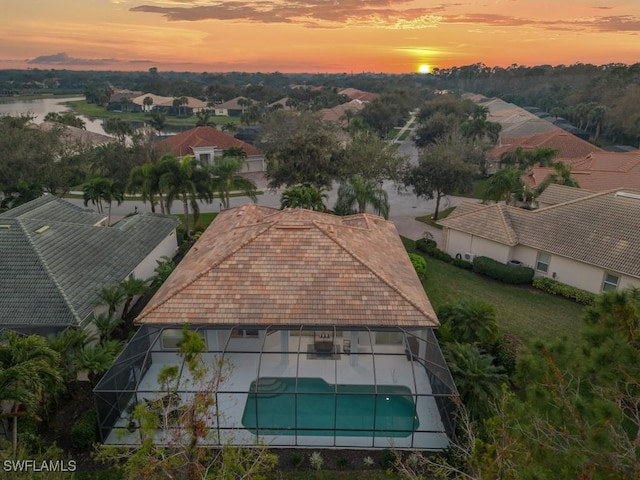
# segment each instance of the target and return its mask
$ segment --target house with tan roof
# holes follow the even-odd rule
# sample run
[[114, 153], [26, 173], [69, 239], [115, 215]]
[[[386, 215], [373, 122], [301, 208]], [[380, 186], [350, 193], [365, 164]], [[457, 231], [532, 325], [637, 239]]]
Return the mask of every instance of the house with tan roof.
[[246, 107], [245, 105], [242, 105], [242, 101], [248, 101], [253, 102], [245, 97], [239, 96], [225, 102], [215, 105], [215, 116], [225, 116], [240, 117], [244, 111]]
[[608, 290], [640, 285], [640, 197], [640, 190], [620, 189], [594, 193], [560, 185], [550, 185], [540, 197], [539, 202], [544, 208], [528, 210], [502, 204], [487, 205], [464, 203], [451, 215], [438, 223], [443, 226], [444, 250], [451, 255], [471, 260], [476, 256], [485, 256], [506, 264], [515, 261], [534, 269], [536, 276], [546, 276], [561, 282], [596, 294]]
[[190, 155], [195, 157], [199, 161], [213, 165], [223, 154], [224, 150], [233, 147], [241, 148], [247, 155], [244, 169], [244, 173], [265, 171], [265, 154], [255, 146], [240, 140], [213, 127], [200, 126], [166, 138], [159, 143], [159, 148], [165, 153], [170, 153], [180, 158]]
[[364, 91], [350, 87], [343, 89], [338, 92], [341, 95], [345, 95], [351, 100], [357, 100], [364, 103], [368, 103], [380, 97], [380, 94], [369, 92]]
[[[458, 394], [433, 332], [439, 321], [414, 270], [393, 223], [367, 213], [343, 217], [305, 210], [280, 210], [252, 204], [223, 211], [207, 229], [138, 317], [139, 331], [94, 390], [102, 441], [113, 446], [140, 442], [140, 431], [127, 432], [124, 412], [130, 403], [151, 402], [163, 397], [158, 384], [158, 374], [165, 365], [185, 366], [176, 349], [183, 324], [200, 334], [206, 345], [206, 362], [229, 361], [233, 369], [217, 387], [207, 426], [213, 433], [210, 443], [229, 442], [239, 445], [253, 445], [260, 439], [270, 447], [410, 448], [436, 450], [446, 449], [453, 430], [451, 397]], [[178, 391], [180, 403], [187, 393]], [[160, 433], [155, 441], [164, 442]]]
[[[636, 151], [628, 152], [606, 152], [599, 150], [580, 158], [560, 159], [571, 167], [571, 177], [578, 182], [579, 187], [593, 192], [609, 190], [618, 188], [625, 189], [640, 190], [640, 152]], [[552, 167], [542, 167], [538, 166], [531, 169], [522, 179], [529, 188], [536, 189], [550, 175], [556, 173]]]
[[602, 149], [580, 138], [561, 129], [557, 129], [546, 132], [519, 137], [505, 137], [501, 135], [499, 142], [491, 151], [487, 153], [487, 157], [494, 160], [499, 160], [502, 154], [509, 152], [515, 152], [516, 148], [521, 148], [526, 151], [531, 151], [537, 148], [551, 148], [558, 151], [556, 160], [581, 159], [591, 154], [604, 152]]

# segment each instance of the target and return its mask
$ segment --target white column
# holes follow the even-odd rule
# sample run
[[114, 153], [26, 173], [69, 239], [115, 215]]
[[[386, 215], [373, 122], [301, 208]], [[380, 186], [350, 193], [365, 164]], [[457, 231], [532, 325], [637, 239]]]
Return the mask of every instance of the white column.
[[289, 364], [288, 363], [289, 341], [289, 330], [281, 330], [281, 361], [283, 365]]
[[357, 356], [358, 352], [358, 339], [359, 331], [351, 331], [350, 334], [351, 349], [350, 362], [350, 366], [357, 366], [358, 362]]

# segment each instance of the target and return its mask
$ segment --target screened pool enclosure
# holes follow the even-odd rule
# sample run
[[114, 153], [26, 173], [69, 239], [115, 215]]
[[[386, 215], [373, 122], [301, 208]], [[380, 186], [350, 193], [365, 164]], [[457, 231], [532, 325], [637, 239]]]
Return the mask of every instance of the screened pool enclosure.
[[[272, 447], [409, 448], [436, 450], [445, 449], [453, 429], [453, 396], [458, 395], [431, 328], [414, 329], [392, 328], [342, 328], [298, 326], [190, 326], [204, 338], [206, 346], [205, 361], [212, 369], [205, 381], [195, 382], [177, 349], [177, 343], [182, 336], [181, 325], [143, 325], [94, 390], [102, 442], [111, 445], [132, 445], [142, 441], [138, 425], [129, 421], [130, 406], [141, 404], [161, 417], [155, 440], [158, 444], [169, 443], [182, 428], [179, 414], [182, 406], [190, 401], [197, 390], [207, 389], [213, 399], [206, 422], [208, 430], [206, 442], [212, 445], [224, 444], [251, 445], [259, 439]], [[160, 384], [158, 375], [165, 366], [177, 366], [179, 380], [168, 387]]]

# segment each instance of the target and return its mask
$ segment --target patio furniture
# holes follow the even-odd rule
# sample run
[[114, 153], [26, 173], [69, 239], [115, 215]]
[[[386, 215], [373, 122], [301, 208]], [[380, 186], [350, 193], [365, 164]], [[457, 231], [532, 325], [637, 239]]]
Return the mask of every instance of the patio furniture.
[[332, 353], [334, 350], [334, 331], [316, 331], [314, 335], [314, 347], [317, 352], [321, 352]]

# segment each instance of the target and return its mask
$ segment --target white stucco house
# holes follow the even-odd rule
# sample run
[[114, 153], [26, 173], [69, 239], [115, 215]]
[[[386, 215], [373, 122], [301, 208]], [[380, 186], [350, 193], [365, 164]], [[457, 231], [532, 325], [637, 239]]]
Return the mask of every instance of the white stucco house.
[[502, 204], [485, 205], [474, 203], [463, 203], [448, 217], [438, 222], [443, 228], [443, 249], [451, 255], [471, 260], [476, 256], [485, 256], [500, 262], [518, 261], [533, 268], [536, 276], [546, 276], [561, 282], [596, 294], [608, 290], [640, 285], [640, 191], [616, 190], [595, 193], [559, 185], [550, 185], [539, 198], [539, 204], [545, 206], [532, 211]]

